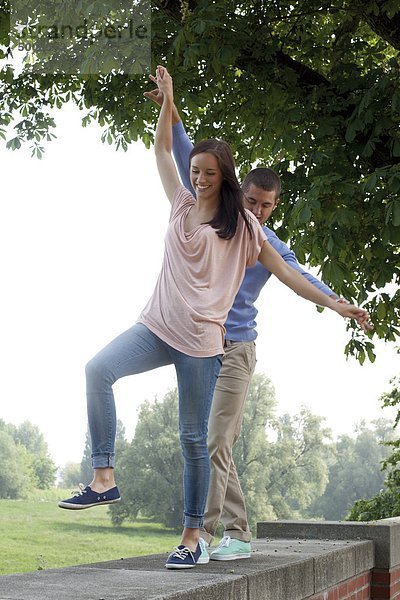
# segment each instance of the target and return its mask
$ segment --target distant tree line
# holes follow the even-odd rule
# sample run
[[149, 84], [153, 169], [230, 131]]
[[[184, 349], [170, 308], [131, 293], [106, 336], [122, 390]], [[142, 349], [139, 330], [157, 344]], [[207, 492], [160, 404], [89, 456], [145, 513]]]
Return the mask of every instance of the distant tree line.
[[[391, 439], [393, 428], [389, 421], [380, 419], [369, 425], [362, 421], [356, 428], [353, 436], [341, 435], [333, 442], [331, 430], [324, 426], [324, 418], [311, 413], [309, 409], [303, 407], [298, 414], [277, 416], [274, 390], [269, 378], [257, 373], [253, 378], [246, 405], [241, 436], [234, 449], [234, 459], [247, 501], [249, 519], [253, 527], [258, 520], [311, 518], [344, 519], [355, 501], [378, 493], [384, 486], [384, 475], [381, 470], [381, 462], [389, 459], [390, 449], [386, 442]], [[182, 462], [178, 433], [178, 413], [177, 390], [170, 390], [162, 400], [146, 401], [141, 407], [134, 438], [129, 444], [126, 440], [122, 424], [119, 424], [117, 463], [118, 481], [123, 494], [123, 502], [110, 508], [112, 522], [119, 526], [125, 519], [134, 520], [140, 514], [174, 528], [181, 527], [182, 503]], [[79, 470], [85, 462], [85, 456]]]
[[48, 452], [48, 447], [41, 432], [37, 426], [26, 420], [18, 426], [7, 423], [0, 418], [0, 454], [2, 458], [0, 465], [0, 498], [21, 498], [34, 488], [47, 489], [55, 485], [57, 468]]
[[[234, 459], [246, 498], [250, 522], [253, 528], [258, 520], [309, 518], [367, 520], [400, 515], [400, 440], [393, 440], [393, 426], [388, 420], [379, 419], [368, 425], [362, 421], [356, 426], [353, 435], [342, 434], [333, 442], [331, 430], [324, 426], [324, 418], [313, 414], [305, 407], [297, 414], [277, 415], [274, 389], [270, 380], [261, 373], [253, 377], [246, 405], [241, 436], [234, 449]], [[135, 520], [139, 513], [172, 528], [180, 528], [183, 499], [181, 483], [183, 467], [178, 434], [178, 407], [177, 392], [174, 388], [160, 400], [145, 401], [141, 407], [133, 441], [128, 442], [122, 422], [118, 420], [116, 448], [118, 482], [123, 493], [123, 502], [110, 508], [112, 522], [118, 526], [126, 519]], [[55, 485], [57, 468], [49, 455], [47, 445], [38, 427], [27, 421], [18, 426], [0, 420], [0, 451], [3, 459], [0, 468], [0, 498], [20, 498], [33, 488], [45, 489]], [[81, 463], [67, 463], [61, 471], [59, 485], [74, 488], [80, 481], [87, 483], [91, 480], [90, 437], [88, 431]], [[383, 406], [400, 406], [400, 381], [394, 378], [391, 391], [381, 396]], [[400, 422], [399, 408], [394, 426]]]

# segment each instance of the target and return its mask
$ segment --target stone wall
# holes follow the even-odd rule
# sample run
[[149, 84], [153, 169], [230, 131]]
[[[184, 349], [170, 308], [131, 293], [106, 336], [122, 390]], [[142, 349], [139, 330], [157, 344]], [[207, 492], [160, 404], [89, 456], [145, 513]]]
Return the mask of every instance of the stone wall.
[[347, 581], [347, 592], [343, 582], [324, 591], [325, 595], [320, 594], [312, 597], [312, 600], [344, 600], [350, 598], [354, 600], [360, 600], [366, 598], [373, 600], [400, 600], [400, 517], [370, 522], [283, 521], [274, 521], [259, 523], [257, 527], [257, 536], [262, 538], [270, 536], [276, 539], [283, 538], [288, 539], [360, 540], [372, 540], [374, 545], [374, 563], [369, 573], [364, 574], [369, 581], [356, 590], [352, 588], [360, 584], [362, 576], [357, 576]]
[[251, 559], [225, 562], [215, 561], [184, 571], [168, 571], [164, 566], [166, 555], [155, 555], [134, 558], [124, 557], [114, 561], [0, 577], [0, 600], [159, 600], [400, 600], [400, 518], [367, 523], [353, 523], [305, 521], [301, 522], [279, 521], [259, 523]]

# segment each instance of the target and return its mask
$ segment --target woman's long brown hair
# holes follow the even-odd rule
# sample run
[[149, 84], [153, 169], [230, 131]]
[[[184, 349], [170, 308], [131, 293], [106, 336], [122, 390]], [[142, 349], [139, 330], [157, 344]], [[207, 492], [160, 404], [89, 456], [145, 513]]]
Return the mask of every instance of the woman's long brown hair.
[[206, 139], [196, 144], [190, 154], [190, 161], [196, 155], [203, 153], [208, 153], [213, 154], [216, 158], [223, 177], [220, 195], [221, 195], [221, 201], [217, 212], [213, 219], [208, 222], [216, 231], [217, 235], [224, 239], [230, 239], [234, 236], [236, 232], [239, 214], [243, 217], [251, 237], [253, 234], [253, 229], [243, 205], [243, 194], [235, 172], [235, 162], [230, 148], [226, 141], [215, 139]]

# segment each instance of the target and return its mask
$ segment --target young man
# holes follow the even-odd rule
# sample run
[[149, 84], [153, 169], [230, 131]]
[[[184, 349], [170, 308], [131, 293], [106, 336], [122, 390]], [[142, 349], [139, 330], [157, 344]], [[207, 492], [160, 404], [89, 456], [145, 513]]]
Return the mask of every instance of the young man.
[[[202, 559], [206, 562], [206, 547], [211, 545], [219, 521], [224, 525], [224, 538], [210, 554], [211, 559], [225, 561], [251, 557], [251, 534], [248, 523], [245, 502], [232, 456], [232, 450], [240, 434], [245, 402], [256, 361], [255, 340], [257, 335], [255, 318], [258, 312], [254, 304], [271, 275], [259, 262], [254, 267], [247, 269], [244, 279], [226, 321], [225, 353], [215, 389], [209, 422], [208, 444], [211, 462], [211, 476], [203, 528], [200, 533], [204, 541]], [[294, 253], [276, 235], [273, 231], [264, 225], [278, 204], [281, 189], [280, 178], [273, 170], [266, 168], [256, 168], [247, 175], [242, 185], [245, 207], [254, 214], [262, 226], [271, 244], [287, 263], [298, 271], [317, 288], [327, 295], [343, 302], [330, 288], [307, 272], [300, 266]], [[183, 184], [194, 194], [190, 183], [189, 156], [193, 146], [185, 131], [177, 109], [173, 109], [173, 152]], [[144, 94], [160, 106], [162, 99], [156, 89]]]

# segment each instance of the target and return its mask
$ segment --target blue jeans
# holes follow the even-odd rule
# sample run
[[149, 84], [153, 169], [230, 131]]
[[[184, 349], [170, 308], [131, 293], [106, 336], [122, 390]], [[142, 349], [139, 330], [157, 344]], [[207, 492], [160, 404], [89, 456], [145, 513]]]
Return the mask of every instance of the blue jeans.
[[210, 464], [207, 446], [208, 421], [213, 394], [221, 363], [221, 355], [202, 358], [188, 356], [169, 346], [142, 324], [137, 324], [116, 338], [95, 356], [86, 366], [87, 397], [89, 425], [92, 443], [92, 468], [115, 467], [114, 450], [116, 431], [116, 413], [112, 386], [119, 378], [151, 370], [166, 365], [174, 363], [177, 375], [179, 398], [179, 432], [184, 461], [184, 526], [193, 528], [202, 527], [210, 474]]

